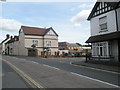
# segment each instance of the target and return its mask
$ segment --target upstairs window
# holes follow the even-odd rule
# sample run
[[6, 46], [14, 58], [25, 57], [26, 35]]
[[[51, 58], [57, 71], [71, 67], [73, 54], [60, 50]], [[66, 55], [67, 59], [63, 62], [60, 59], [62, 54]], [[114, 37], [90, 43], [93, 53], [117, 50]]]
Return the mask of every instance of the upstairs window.
[[51, 41], [46, 41], [46, 47], [50, 47], [51, 45]]
[[100, 32], [105, 31], [107, 31], [107, 17], [105, 16], [101, 18], [99, 18], [99, 20]]
[[38, 40], [33, 40], [33, 45], [38, 46]]

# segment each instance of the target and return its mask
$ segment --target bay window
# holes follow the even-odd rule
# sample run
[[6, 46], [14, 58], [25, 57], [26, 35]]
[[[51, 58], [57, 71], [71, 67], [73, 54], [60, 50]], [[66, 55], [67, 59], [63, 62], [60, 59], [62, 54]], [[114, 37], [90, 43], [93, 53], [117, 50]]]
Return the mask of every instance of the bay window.
[[92, 46], [92, 55], [95, 56], [110, 56], [111, 54], [111, 43], [107, 42], [99, 42], [97, 43], [93, 43]]

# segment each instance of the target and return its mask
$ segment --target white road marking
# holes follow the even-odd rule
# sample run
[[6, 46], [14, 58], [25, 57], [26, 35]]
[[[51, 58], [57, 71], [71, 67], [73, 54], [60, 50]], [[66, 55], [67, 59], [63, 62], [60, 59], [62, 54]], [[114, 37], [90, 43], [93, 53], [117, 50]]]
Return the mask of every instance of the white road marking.
[[33, 63], [38, 64], [40, 64], [34, 61], [31, 61]]
[[69, 72], [74, 75], [75, 75], [86, 78], [92, 80], [102, 83], [113, 86], [119, 88], [119, 86], [106, 82], [96, 79], [92, 78], [79, 74], [73, 72]]
[[47, 65], [43, 64], [43, 66], [49, 67], [57, 70], [61, 70], [58, 68]]

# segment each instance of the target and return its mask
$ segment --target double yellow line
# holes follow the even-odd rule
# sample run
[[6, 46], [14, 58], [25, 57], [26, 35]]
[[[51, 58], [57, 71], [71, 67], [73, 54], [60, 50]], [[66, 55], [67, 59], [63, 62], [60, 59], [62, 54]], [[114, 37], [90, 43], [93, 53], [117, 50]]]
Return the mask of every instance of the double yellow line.
[[28, 80], [32, 83], [38, 88], [40, 88], [40, 90], [45, 90], [45, 88], [34, 80], [29, 76], [21, 70], [14, 65], [7, 61], [8, 60], [2, 59], [4, 61], [14, 69], [15, 71], [20, 73], [21, 74]]

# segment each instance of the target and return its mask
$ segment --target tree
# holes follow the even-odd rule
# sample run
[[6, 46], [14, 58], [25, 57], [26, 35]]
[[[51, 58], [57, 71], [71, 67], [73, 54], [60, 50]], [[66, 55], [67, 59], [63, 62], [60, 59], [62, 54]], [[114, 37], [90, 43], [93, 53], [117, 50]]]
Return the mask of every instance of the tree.
[[32, 45], [30, 46], [34, 48], [37, 46], [34, 44]]

